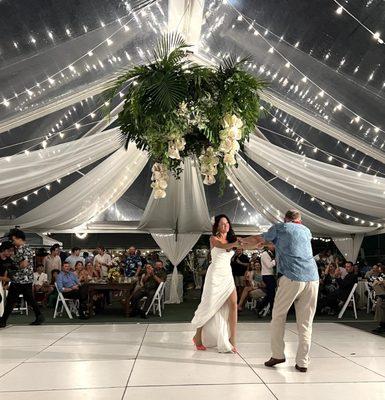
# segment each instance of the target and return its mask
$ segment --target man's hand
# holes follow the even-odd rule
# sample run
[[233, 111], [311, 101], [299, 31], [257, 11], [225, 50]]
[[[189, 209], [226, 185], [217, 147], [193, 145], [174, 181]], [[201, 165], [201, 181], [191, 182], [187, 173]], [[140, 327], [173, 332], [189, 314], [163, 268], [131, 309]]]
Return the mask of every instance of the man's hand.
[[75, 285], [70, 289], [75, 290], [79, 290], [79, 286], [77, 285]]

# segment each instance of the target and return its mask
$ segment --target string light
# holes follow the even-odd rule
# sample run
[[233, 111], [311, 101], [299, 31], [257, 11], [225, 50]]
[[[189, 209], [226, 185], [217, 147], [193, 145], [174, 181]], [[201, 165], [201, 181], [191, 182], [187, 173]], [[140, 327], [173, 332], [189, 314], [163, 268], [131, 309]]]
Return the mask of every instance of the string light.
[[340, 4], [337, 0], [332, 0], [338, 5], [338, 9], [336, 11], [337, 14], [341, 15], [344, 11], [357, 22], [367, 31], [371, 34], [374, 39], [380, 44], [382, 44], [385, 42], [381, 39], [381, 35], [380, 32], [374, 32], [363, 23], [356, 17], [345, 7]]
[[[281, 53], [275, 49], [275, 50], [280, 56], [282, 58], [287, 62], [290, 62], [296, 70], [298, 72], [303, 75], [302, 81], [306, 84], [308, 80], [314, 85], [325, 92], [325, 94], [338, 103], [339, 103], [332, 95], [327, 92], [317, 84], [313, 81], [304, 75], [304, 74], [299, 68], [294, 65]], [[249, 18], [240, 12], [233, 4], [229, 3], [228, 3], [231, 8], [239, 15], [243, 15], [243, 19], [249, 26], [251, 25], [249, 21], [248, 20]], [[345, 107], [347, 111], [351, 112], [354, 116], [358, 115], [353, 111], [346, 107]], [[261, 38], [271, 47], [271, 45], [269, 41], [264, 37]], [[365, 119], [363, 119], [365, 122], [372, 126], [375, 126], [371, 122]], [[346, 62], [345, 58], [343, 59], [342, 59], [340, 64], [342, 65]], [[325, 119], [329, 119], [329, 117], [325, 117]], [[260, 24], [257, 25], [261, 26]], [[380, 130], [383, 132], [385, 131]]]
[[[12, 96], [9, 96], [7, 100], [9, 101], [25, 93], [29, 96], [32, 97], [34, 94], [31, 89], [37, 88], [41, 85], [57, 76], [67, 69], [68, 69], [75, 74], [76, 70], [73, 64], [77, 64], [87, 56], [89, 57], [93, 55], [94, 50], [98, 49], [103, 43], [107, 43], [108, 47], [113, 44], [112, 37], [116, 36], [121, 30], [127, 31], [127, 26], [126, 24], [130, 22], [134, 19], [138, 22], [138, 17], [136, 16], [134, 11], [131, 10], [125, 15], [115, 20], [110, 23], [111, 24], [118, 21], [118, 19], [126, 18], [132, 15], [132, 18], [122, 26], [121, 26], [115, 31], [107, 38], [100, 42], [91, 49], [88, 50], [78, 58], [65, 67], [53, 74], [48, 78], [43, 80], [28, 88], [23, 91], [16, 93]], [[143, 10], [149, 8], [154, 4], [150, 3], [143, 7]], [[36, 44], [36, 39], [31, 36], [30, 39], [31, 43]], [[53, 35], [50, 31], [48, 34], [51, 39], [53, 39]], [[67, 33], [68, 36], [69, 29], [67, 28], [68, 32]], [[84, 30], [87, 31], [87, 29]]]

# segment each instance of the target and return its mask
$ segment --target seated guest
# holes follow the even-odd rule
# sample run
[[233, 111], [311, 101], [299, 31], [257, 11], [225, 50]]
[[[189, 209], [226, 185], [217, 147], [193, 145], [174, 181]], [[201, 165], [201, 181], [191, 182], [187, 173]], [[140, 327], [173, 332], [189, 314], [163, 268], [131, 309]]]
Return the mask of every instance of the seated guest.
[[84, 264], [85, 261], [83, 257], [80, 256], [80, 251], [82, 250], [78, 247], [74, 247], [71, 251], [71, 255], [67, 257], [65, 261], [67, 261], [70, 265], [70, 267], [73, 271], [77, 261], [80, 261]]
[[85, 266], [85, 270], [87, 274], [88, 278], [88, 280], [91, 280], [95, 278], [97, 279], [101, 277], [101, 272], [100, 268], [98, 271], [96, 268], [95, 269], [92, 262], [91, 261], [87, 261]]
[[354, 273], [354, 268], [352, 262], [345, 262], [345, 269], [347, 273], [344, 278], [343, 276], [342, 278], [341, 269], [342, 268], [338, 268], [335, 273], [336, 280], [338, 285], [337, 296], [339, 301], [344, 303], [347, 299], [355, 283], [359, 282], [358, 281], [357, 277]]
[[51, 279], [52, 270], [56, 269], [60, 271], [61, 269], [62, 262], [60, 256], [60, 245], [58, 244], [54, 244], [50, 249], [50, 254], [49, 254], [45, 257], [43, 262], [44, 266], [44, 271], [47, 275], [48, 281], [52, 280]]
[[77, 277], [79, 277], [80, 272], [83, 270], [84, 266], [83, 262], [81, 261], [77, 261], [75, 264], [74, 268], [73, 269], [71, 268]]
[[[146, 318], [145, 314], [160, 283], [165, 282], [167, 278], [167, 274], [162, 261], [157, 261], [153, 268], [149, 263], [145, 267], [145, 273], [143, 274], [141, 282], [142, 286], [135, 291], [131, 298], [131, 302], [132, 310], [131, 316], [135, 316], [140, 314], [142, 318]], [[143, 297], [147, 297], [146, 301], [144, 305], [143, 310], [139, 309], [140, 301]]]
[[108, 271], [109, 269], [112, 265], [112, 260], [111, 256], [107, 253], [106, 254], [105, 249], [103, 246], [99, 246], [97, 249], [98, 254], [94, 257], [94, 262], [93, 260], [94, 266], [99, 265], [101, 272], [101, 277], [104, 278], [108, 276]]
[[346, 266], [347, 263], [346, 263], [342, 266], [337, 264], [336, 273], [340, 278], [344, 279], [348, 273]]
[[78, 277], [80, 284], [88, 282], [88, 278], [87, 280], [88, 275], [82, 262], [81, 261], [77, 261], [79, 262], [76, 262], [75, 267], [74, 274]]
[[267, 295], [264, 289], [265, 285], [262, 280], [261, 270], [261, 266], [259, 263], [252, 260], [250, 264], [251, 264], [248, 270], [245, 274], [245, 286], [242, 292], [241, 297], [238, 304], [238, 311], [242, 312], [245, 301], [249, 297], [257, 300], [261, 299]]
[[76, 275], [70, 270], [70, 266], [69, 262], [65, 261], [62, 266], [62, 271], [58, 274], [56, 282], [59, 292], [63, 293], [64, 297], [72, 299], [78, 299], [80, 303], [79, 312], [79, 318], [84, 319], [85, 317], [84, 312], [87, 307], [88, 294], [86, 289], [81, 286], [79, 281]]
[[124, 263], [124, 273], [126, 277], [133, 277], [133, 276], [137, 277], [141, 274], [142, 266], [142, 261], [140, 255], [138, 255], [135, 247], [131, 246], [128, 251], [128, 253], [123, 263]]
[[33, 275], [34, 275], [33, 288], [34, 292], [43, 291], [43, 290], [48, 288], [49, 287], [48, 282], [48, 277], [46, 273], [44, 271], [44, 265], [41, 264], [37, 266], [36, 271]]
[[337, 295], [338, 285], [335, 274], [337, 268], [334, 263], [326, 266], [325, 270], [322, 275], [320, 281], [319, 297], [318, 304], [321, 314], [328, 313], [331, 315], [334, 315], [338, 307]]
[[365, 275], [365, 279], [370, 280], [374, 280], [379, 277], [381, 270], [378, 264], [375, 264]]

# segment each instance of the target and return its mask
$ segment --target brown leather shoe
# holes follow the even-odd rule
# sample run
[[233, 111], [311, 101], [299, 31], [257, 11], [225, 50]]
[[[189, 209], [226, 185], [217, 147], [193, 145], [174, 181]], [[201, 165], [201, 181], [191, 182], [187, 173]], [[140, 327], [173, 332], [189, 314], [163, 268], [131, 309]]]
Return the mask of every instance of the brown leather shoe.
[[295, 367], [299, 372], [305, 373], [307, 372], [307, 368], [305, 367], [301, 367], [296, 364]]
[[263, 364], [268, 367], [272, 367], [278, 364], [283, 363], [287, 360], [283, 359], [278, 359], [271, 357], [270, 360], [267, 361]]

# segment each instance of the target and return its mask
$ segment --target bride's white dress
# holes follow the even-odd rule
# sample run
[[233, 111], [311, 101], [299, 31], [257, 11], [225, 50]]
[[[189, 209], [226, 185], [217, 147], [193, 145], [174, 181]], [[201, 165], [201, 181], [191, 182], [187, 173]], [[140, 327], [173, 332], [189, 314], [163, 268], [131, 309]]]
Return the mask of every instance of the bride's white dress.
[[232, 346], [229, 340], [230, 333], [228, 320], [229, 314], [229, 305], [227, 300], [235, 288], [230, 262], [234, 252], [215, 247], [211, 250], [212, 262], [207, 271], [201, 301], [191, 322], [195, 329], [202, 326], [202, 338], [203, 344], [207, 347], [217, 347], [219, 352], [231, 352]]

